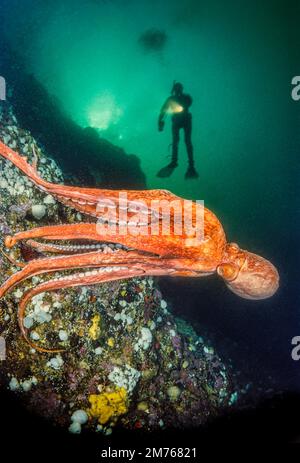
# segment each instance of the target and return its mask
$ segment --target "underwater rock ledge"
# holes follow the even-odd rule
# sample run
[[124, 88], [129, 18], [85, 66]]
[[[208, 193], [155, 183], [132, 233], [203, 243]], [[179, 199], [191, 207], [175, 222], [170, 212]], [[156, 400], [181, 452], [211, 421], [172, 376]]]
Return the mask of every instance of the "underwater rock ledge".
[[[110, 434], [114, 425], [130, 429], [154, 430], [163, 428], [200, 426], [219, 414], [230, 404], [231, 384], [228, 371], [212, 347], [206, 344], [185, 321], [174, 317], [152, 278], [138, 278], [41, 294], [34, 297], [26, 312], [25, 325], [29, 330], [31, 339], [42, 347], [66, 349], [61, 353], [40, 353], [30, 347], [22, 337], [17, 324], [17, 305], [24, 291], [42, 281], [47, 281], [48, 276], [37, 276], [27, 281], [0, 301], [0, 332], [6, 341], [6, 360], [1, 363], [0, 384], [18, 396], [27, 408], [74, 433], [89, 430]], [[62, 205], [49, 195], [44, 195], [8, 161], [0, 160], [0, 248], [4, 251], [4, 235], [40, 225], [77, 222], [85, 220], [79, 213]], [[63, 175], [53, 159], [46, 156], [29, 132], [20, 128], [11, 108], [7, 102], [0, 112], [0, 138], [9, 146], [31, 159], [32, 144], [36, 147], [39, 160], [38, 170], [44, 179], [63, 183]], [[1, 270], [0, 283], [4, 281], [18, 269], [3, 256], [0, 262]], [[12, 256], [17, 260], [34, 258], [33, 253], [21, 245]], [[110, 245], [101, 245], [104, 252], [111, 252]]]
[[63, 170], [65, 179], [68, 173], [68, 183], [93, 186], [108, 188], [140, 189], [146, 187], [146, 176], [141, 167], [139, 156], [126, 153], [123, 149], [102, 138], [96, 130], [90, 127], [84, 128], [74, 122], [58, 100], [48, 92], [42, 84], [31, 74], [26, 71], [26, 66], [21, 56], [14, 52], [0, 31], [0, 64], [2, 72], [9, 84], [8, 95], [14, 109], [14, 113], [18, 120], [21, 127], [29, 131], [51, 156], [59, 163]]

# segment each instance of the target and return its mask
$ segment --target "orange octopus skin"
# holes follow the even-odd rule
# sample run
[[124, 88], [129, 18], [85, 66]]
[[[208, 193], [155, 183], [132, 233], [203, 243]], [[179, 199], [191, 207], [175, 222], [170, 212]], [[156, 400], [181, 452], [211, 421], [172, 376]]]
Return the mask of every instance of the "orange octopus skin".
[[[100, 233], [96, 223], [85, 223], [45, 226], [17, 233], [4, 239], [6, 247], [11, 248], [21, 240], [28, 240], [27, 244], [37, 249], [61, 255], [32, 260], [26, 264], [20, 264], [23, 268], [4, 282], [0, 288], [0, 298], [4, 296], [8, 291], [26, 279], [40, 274], [73, 269], [88, 269], [88, 271], [66, 276], [43, 283], [25, 293], [19, 305], [18, 318], [20, 328], [29, 345], [42, 352], [58, 352], [62, 350], [44, 349], [29, 342], [23, 322], [26, 307], [33, 296], [41, 292], [76, 286], [97, 284], [107, 281], [143, 276], [200, 277], [214, 273], [223, 278], [228, 288], [241, 297], [248, 299], [262, 299], [270, 297], [275, 293], [279, 285], [279, 275], [272, 263], [262, 257], [241, 249], [234, 243], [227, 243], [224, 231], [216, 216], [208, 209], [193, 201], [192, 206], [193, 225], [200, 207], [203, 215], [203, 239], [195, 241], [196, 231], [194, 237], [174, 233], [177, 216], [171, 208], [171, 225], [169, 234], [151, 234], [150, 218], [146, 215], [144, 222], [138, 224], [140, 233], [136, 235], [116, 233]], [[112, 190], [69, 186], [54, 184], [43, 180], [39, 175], [36, 168], [36, 160], [31, 166], [26, 159], [0, 141], [0, 155], [14, 164], [41, 190], [52, 195], [60, 202], [98, 220], [103, 217], [103, 212], [99, 210], [99, 205], [111, 200], [117, 206], [117, 216], [124, 207], [119, 198], [120, 193], [127, 195], [128, 205], [136, 205], [142, 200], [160, 225], [166, 213], [162, 210], [153, 210], [153, 200], [179, 201], [182, 206], [185, 200], [165, 190]], [[85, 240], [102, 243], [116, 243], [120, 248], [107, 254], [91, 246], [91, 252], [77, 252], [76, 246], [62, 246], [45, 242], [36, 242], [38, 238], [45, 240]], [[127, 222], [134, 218], [134, 212], [126, 205]]]

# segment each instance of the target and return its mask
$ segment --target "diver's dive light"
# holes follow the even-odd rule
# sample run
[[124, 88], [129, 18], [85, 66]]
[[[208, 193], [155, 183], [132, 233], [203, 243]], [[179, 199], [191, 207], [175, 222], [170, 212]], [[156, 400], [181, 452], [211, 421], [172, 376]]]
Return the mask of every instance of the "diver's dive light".
[[[171, 97], [169, 100], [169, 103], [167, 111], [168, 114], [174, 114], [182, 112], [184, 109], [176, 100]], [[175, 88], [176, 84], [183, 85], [181, 84], [180, 84], [174, 80], [171, 92], [171, 95], [174, 96]]]
[[167, 113], [170, 114], [174, 114], [182, 112], [184, 108], [180, 105], [176, 101], [172, 99], [172, 96], [169, 101], [168, 106]]

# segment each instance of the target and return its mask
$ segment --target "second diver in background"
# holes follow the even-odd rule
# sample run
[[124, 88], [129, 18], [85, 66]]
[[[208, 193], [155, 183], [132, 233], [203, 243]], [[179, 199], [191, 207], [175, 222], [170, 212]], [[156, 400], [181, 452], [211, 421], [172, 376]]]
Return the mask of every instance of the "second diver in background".
[[157, 177], [168, 177], [172, 174], [174, 169], [178, 166], [178, 149], [180, 129], [184, 129], [184, 136], [189, 165], [185, 175], [185, 179], [198, 178], [198, 174], [194, 166], [193, 147], [191, 139], [192, 125], [192, 114], [188, 111], [192, 103], [192, 98], [190, 95], [183, 93], [183, 85], [178, 82], [174, 82], [171, 94], [171, 96], [167, 98], [161, 109], [158, 120], [158, 130], [162, 131], [165, 123], [164, 121], [166, 114], [172, 114], [172, 158], [171, 162], [157, 173]]

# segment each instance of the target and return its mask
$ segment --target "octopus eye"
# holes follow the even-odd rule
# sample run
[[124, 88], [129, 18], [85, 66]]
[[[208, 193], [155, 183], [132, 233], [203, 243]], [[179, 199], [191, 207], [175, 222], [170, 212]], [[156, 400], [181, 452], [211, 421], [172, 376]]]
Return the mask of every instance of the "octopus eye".
[[218, 275], [225, 279], [227, 281], [233, 281], [237, 276], [239, 271], [238, 267], [234, 264], [230, 263], [225, 263], [218, 266], [217, 271]]

